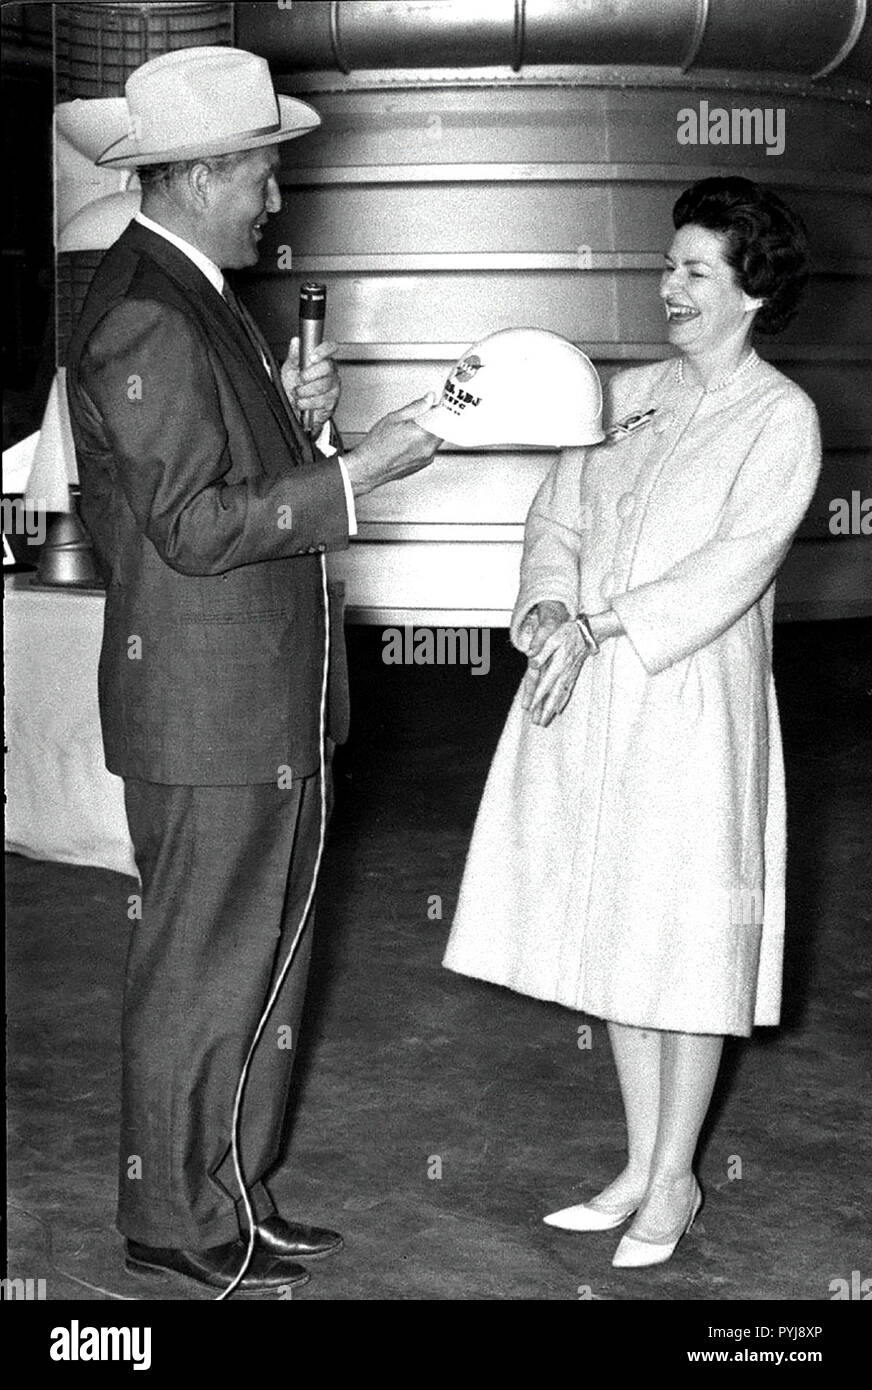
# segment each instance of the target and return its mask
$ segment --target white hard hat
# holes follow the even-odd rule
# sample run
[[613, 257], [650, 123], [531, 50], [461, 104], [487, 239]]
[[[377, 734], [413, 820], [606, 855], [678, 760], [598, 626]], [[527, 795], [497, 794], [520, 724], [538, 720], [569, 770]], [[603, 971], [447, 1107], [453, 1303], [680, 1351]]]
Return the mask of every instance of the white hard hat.
[[558, 334], [539, 329], [523, 328], [498, 331], [468, 348], [453, 368], [437, 405], [416, 419], [418, 424], [431, 433], [462, 448], [491, 445], [529, 445], [568, 447], [602, 442], [602, 389], [595, 367], [584, 353]]

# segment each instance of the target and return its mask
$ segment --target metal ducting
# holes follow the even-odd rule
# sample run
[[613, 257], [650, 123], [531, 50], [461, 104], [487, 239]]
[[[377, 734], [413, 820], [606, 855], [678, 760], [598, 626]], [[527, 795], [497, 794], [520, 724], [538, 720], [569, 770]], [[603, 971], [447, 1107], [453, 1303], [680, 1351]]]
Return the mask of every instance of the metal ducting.
[[239, 40], [287, 71], [335, 70], [348, 74], [364, 70], [504, 66], [518, 72], [537, 65], [623, 65], [665, 67], [687, 72], [709, 69], [794, 74], [815, 78], [838, 72], [847, 77], [868, 75], [872, 53], [872, 35], [866, 26], [867, 0], [662, 0], [388, 0], [387, 4], [364, 0], [312, 0], [284, 3], [239, 4]]
[[122, 96], [128, 74], [148, 59], [178, 48], [233, 42], [233, 5], [225, 3], [117, 3], [113, 0], [94, 0], [90, 3], [60, 3], [52, 6], [54, 16], [56, 101], [64, 101], [79, 97]]

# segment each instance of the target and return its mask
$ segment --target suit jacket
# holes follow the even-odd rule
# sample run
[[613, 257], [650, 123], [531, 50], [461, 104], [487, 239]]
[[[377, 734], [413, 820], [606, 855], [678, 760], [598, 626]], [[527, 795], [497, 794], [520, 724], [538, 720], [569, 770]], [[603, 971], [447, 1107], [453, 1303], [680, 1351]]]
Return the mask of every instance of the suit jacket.
[[[104, 570], [107, 586], [105, 625], [99, 671], [99, 697], [107, 768], [121, 776], [171, 784], [223, 785], [274, 782], [285, 766], [297, 777], [315, 772], [319, 758], [318, 720], [323, 660], [323, 605], [318, 552], [347, 545], [349, 520], [338, 462], [318, 458], [230, 307], [191, 261], [168, 241], [133, 222], [105, 255], [93, 280], [68, 353], [68, 393], [82, 492], [82, 514]], [[330, 735], [339, 742], [347, 733], [347, 695], [341, 613], [336, 609], [332, 627]]]

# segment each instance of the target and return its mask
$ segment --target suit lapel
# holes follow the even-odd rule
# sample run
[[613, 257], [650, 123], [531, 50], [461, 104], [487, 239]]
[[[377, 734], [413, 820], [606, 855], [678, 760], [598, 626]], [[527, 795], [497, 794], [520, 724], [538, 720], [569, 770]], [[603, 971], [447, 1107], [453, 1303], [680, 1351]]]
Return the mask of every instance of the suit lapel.
[[234, 312], [222, 296], [187, 256], [170, 242], [135, 221], [130, 223], [123, 236], [137, 251], [155, 261], [183, 293], [195, 317], [201, 321], [207, 337], [219, 339], [225, 349], [237, 359], [254, 383], [261, 398], [271, 411], [299, 461], [308, 462], [312, 460], [312, 445], [294, 416], [280, 383], [280, 374], [270, 353], [271, 370], [268, 375], [258, 354]]
[[[235, 286], [231, 280], [230, 284], [239, 304], [241, 313], [247, 318], [249, 330], [260, 344], [269, 364], [269, 375], [293, 436], [304, 459], [310, 462], [312, 457], [312, 444], [290, 406], [281, 379], [281, 370], [270, 348], [269, 344], [250, 313], [239, 299]], [[262, 362], [258, 359], [261, 370], [261, 376], [265, 375]], [[235, 322], [235, 311], [230, 310]]]

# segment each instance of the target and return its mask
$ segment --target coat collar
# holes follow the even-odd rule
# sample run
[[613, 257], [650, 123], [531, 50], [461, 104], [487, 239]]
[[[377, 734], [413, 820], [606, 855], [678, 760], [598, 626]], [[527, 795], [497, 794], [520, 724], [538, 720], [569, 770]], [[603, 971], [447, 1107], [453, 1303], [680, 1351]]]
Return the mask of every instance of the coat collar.
[[224, 280], [223, 271], [208, 257], [198, 247], [178, 236], [168, 228], [149, 218], [141, 209], [133, 218], [133, 222], [146, 228], [170, 243], [183, 252], [202, 272], [217, 291], [222, 292]]
[[289, 441], [305, 463], [312, 460], [312, 446], [293, 413], [283, 391], [266, 372], [259, 356], [229, 305], [204, 274], [187, 255], [166, 239], [136, 221], [131, 221], [119, 240], [129, 249], [154, 261], [184, 295], [195, 316], [206, 321], [208, 336], [216, 336], [227, 350], [243, 364]]

